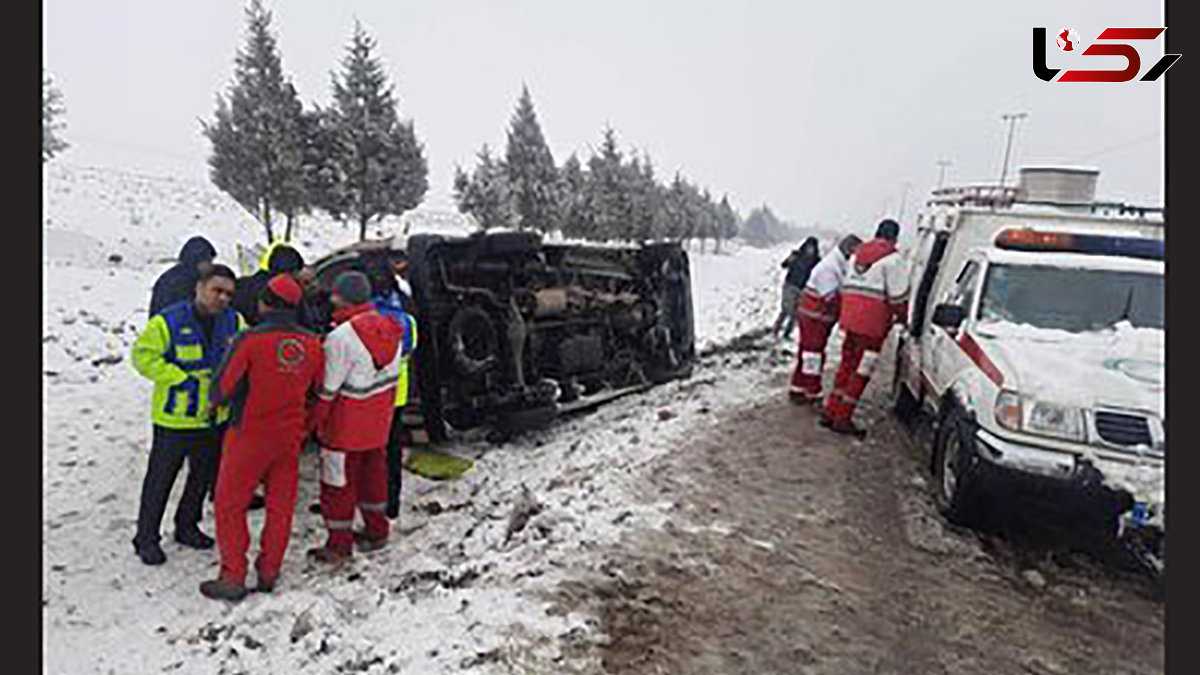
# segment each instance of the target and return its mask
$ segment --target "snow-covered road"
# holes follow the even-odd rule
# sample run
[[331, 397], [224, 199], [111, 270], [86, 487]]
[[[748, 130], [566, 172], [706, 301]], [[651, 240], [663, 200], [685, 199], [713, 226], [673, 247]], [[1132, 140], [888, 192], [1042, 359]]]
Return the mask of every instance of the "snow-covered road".
[[[299, 512], [280, 588], [271, 596], [253, 595], [235, 607], [202, 598], [195, 587], [216, 573], [217, 553], [185, 550], [169, 541], [169, 517], [163, 520], [168, 564], [152, 568], [139, 564], [131, 545], [150, 432], [148, 413], [150, 387], [127, 362], [130, 344], [144, 324], [151, 283], [187, 236], [203, 232], [228, 261], [238, 242], [257, 238], [254, 223], [224, 196], [205, 185], [56, 164], [44, 176], [43, 347], [43, 653], [46, 673], [176, 673], [485, 672], [497, 668], [498, 653], [537, 672], [560, 672], [564, 647], [599, 638], [594, 616], [547, 613], [549, 595], [558, 583], [598, 561], [591, 557], [630, 528], [657, 527], [670, 503], [634, 491], [635, 479], [650, 461], [702, 431], [722, 411], [778, 392], [763, 388], [765, 372], [728, 365], [700, 369], [689, 381], [668, 384], [497, 448], [470, 434], [450, 450], [477, 459], [477, 469], [460, 481], [437, 483], [407, 474], [398, 536], [385, 551], [361, 557], [337, 574], [308, 568], [302, 552], [324, 538], [320, 518], [304, 509], [316, 496], [315, 465], [311, 456], [303, 461]], [[716, 344], [773, 321], [778, 304], [780, 250], [734, 249], [720, 255], [691, 253], [698, 348]], [[313, 256], [354, 237], [335, 225], [307, 223], [300, 238]], [[523, 504], [537, 512], [524, 528], [510, 535], [510, 515]], [[211, 511], [201, 527], [212, 532]]]

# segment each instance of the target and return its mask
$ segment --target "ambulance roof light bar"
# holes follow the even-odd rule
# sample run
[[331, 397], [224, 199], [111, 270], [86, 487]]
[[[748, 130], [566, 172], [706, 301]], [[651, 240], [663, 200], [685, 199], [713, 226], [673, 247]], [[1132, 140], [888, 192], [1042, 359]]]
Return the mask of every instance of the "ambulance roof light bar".
[[1065, 252], [1128, 257], [1157, 260], [1165, 260], [1165, 241], [1158, 239], [1097, 235], [1009, 228], [1002, 231], [997, 235], [995, 243], [998, 248], [1012, 250], [1051, 252]]
[[935, 189], [931, 193], [930, 205], [959, 205], [1006, 206], [1010, 205], [1016, 200], [1016, 187], [992, 185], [965, 185], [947, 187]]

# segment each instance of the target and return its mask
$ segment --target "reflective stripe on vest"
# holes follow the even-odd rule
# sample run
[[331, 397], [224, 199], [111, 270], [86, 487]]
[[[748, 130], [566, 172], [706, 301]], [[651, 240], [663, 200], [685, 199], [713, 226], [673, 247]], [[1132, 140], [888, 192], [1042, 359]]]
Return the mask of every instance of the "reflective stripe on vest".
[[280, 239], [273, 242], [267, 246], [259, 260], [259, 269], [263, 271], [270, 271], [269, 264], [271, 256], [276, 249], [281, 246], [291, 246], [290, 242], [284, 239]]
[[[412, 351], [409, 356], [402, 358], [401, 363], [396, 396], [394, 404], [395, 407], [402, 407], [406, 405], [408, 401], [409, 379], [409, 369], [411, 365], [411, 361]], [[409, 321], [408, 327], [411, 331], [411, 344], [414, 351], [416, 347], [418, 338], [417, 324], [416, 319], [409, 315]]]

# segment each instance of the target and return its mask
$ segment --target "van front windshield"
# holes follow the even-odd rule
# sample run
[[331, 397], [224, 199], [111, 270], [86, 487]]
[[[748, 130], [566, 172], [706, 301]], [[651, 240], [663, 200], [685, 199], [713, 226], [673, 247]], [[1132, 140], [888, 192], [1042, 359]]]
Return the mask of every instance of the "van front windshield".
[[984, 320], [1000, 320], [1044, 328], [1080, 332], [1106, 329], [1126, 320], [1135, 327], [1165, 328], [1164, 275], [1138, 272], [999, 264], [990, 265], [981, 300], [979, 317]]

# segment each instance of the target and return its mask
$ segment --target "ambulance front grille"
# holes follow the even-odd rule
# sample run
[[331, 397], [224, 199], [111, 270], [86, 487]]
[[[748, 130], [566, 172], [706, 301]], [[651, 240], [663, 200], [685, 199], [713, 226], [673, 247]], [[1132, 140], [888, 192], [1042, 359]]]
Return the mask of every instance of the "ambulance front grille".
[[1152, 446], [1153, 442], [1148, 419], [1143, 416], [1104, 411], [1096, 411], [1095, 416], [1095, 425], [1096, 431], [1102, 440], [1115, 445], [1131, 447], [1141, 445]]

